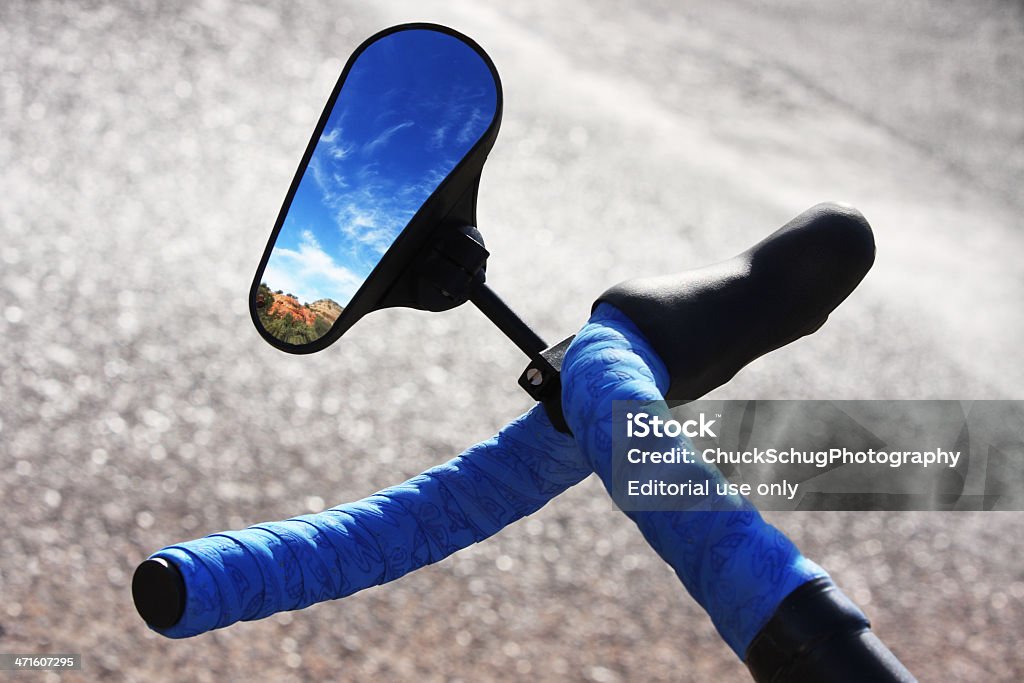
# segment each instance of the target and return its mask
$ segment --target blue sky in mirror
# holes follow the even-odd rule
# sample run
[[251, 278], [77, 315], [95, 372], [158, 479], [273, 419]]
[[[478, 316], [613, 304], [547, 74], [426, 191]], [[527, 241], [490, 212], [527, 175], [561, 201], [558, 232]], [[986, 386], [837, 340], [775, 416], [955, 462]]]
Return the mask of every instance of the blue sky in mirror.
[[271, 289], [294, 294], [303, 304], [330, 298], [345, 307], [390, 245], [431, 193], [484, 133], [495, 115], [496, 93], [493, 78], [485, 62], [471, 48], [452, 36], [425, 29], [393, 33], [368, 46], [352, 67], [295, 194], [262, 278]]

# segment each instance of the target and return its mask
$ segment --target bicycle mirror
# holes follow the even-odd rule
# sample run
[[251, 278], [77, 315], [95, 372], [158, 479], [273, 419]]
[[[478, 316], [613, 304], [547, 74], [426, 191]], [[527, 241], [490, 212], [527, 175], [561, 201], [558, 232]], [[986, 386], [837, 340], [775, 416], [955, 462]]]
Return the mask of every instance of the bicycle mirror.
[[[319, 351], [335, 341], [361, 317], [380, 308], [399, 306], [443, 311], [467, 300], [473, 282], [482, 282], [486, 252], [475, 226], [476, 193], [482, 165], [496, 137], [503, 105], [499, 77], [489, 57], [472, 40], [446, 27], [429, 24], [407, 24], [386, 29], [364, 42], [347, 62], [319, 120], [289, 190], [250, 289], [250, 315], [263, 337], [275, 347], [295, 354]], [[448, 243], [440, 258], [437, 245]]]

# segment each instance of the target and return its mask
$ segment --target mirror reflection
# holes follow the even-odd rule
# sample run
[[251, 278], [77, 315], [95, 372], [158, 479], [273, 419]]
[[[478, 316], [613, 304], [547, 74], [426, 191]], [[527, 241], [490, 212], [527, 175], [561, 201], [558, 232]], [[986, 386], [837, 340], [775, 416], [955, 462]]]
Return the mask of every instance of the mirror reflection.
[[366, 47], [353, 64], [298, 185], [260, 279], [255, 304], [261, 326], [274, 337], [288, 344], [301, 345], [317, 340], [331, 329], [390, 246], [433, 192], [487, 130], [496, 115], [497, 91], [490, 69], [474, 49], [454, 36], [424, 28], [390, 33]]

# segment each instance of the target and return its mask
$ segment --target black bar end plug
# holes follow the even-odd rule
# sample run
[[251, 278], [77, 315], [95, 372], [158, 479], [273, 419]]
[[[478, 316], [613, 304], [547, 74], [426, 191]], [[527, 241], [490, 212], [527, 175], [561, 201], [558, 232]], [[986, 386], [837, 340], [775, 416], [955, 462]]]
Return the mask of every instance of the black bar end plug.
[[140, 616], [152, 627], [164, 629], [174, 626], [183, 617], [186, 601], [186, 593], [184, 581], [178, 569], [170, 562], [162, 558], [150, 558], [141, 563], [137, 568], [132, 578], [132, 593], [135, 606]]

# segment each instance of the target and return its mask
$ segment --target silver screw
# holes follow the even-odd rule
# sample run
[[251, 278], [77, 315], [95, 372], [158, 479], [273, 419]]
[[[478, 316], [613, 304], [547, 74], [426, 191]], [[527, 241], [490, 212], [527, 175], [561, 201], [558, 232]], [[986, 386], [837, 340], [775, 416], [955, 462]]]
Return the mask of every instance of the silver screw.
[[534, 386], [539, 386], [543, 381], [543, 376], [540, 370], [533, 368], [529, 368], [526, 373], [526, 378], [529, 383]]

